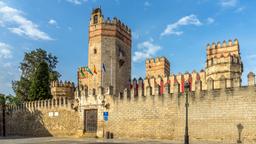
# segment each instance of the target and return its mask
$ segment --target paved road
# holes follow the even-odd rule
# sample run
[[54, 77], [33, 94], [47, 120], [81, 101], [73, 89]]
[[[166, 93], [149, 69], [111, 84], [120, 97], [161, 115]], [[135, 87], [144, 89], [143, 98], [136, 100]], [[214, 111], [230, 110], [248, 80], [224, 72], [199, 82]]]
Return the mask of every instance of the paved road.
[[[146, 144], [183, 144], [183, 142], [178, 142], [167, 140], [149, 140], [151, 139], [143, 140], [134, 140], [114, 139], [110, 140], [102, 139], [96, 139], [90, 138], [92, 139], [84, 138], [59, 138], [49, 137], [31, 138], [12, 137], [8, 138], [0, 138], [0, 144]], [[203, 141], [205, 142], [191, 142], [191, 144], [222, 144], [224, 143], [212, 142], [207, 142]]]

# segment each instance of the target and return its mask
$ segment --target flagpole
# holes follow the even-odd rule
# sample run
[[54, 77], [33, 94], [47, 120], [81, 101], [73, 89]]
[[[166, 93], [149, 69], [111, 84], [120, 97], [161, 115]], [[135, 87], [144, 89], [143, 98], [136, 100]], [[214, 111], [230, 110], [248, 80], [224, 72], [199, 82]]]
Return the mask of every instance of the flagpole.
[[79, 81], [79, 74], [80, 68], [78, 69], [77, 78], [77, 85], [78, 93], [78, 97], [80, 97], [80, 88], [79, 84], [80, 86]]
[[103, 73], [102, 69], [103, 65], [101, 63], [101, 87], [103, 87]]

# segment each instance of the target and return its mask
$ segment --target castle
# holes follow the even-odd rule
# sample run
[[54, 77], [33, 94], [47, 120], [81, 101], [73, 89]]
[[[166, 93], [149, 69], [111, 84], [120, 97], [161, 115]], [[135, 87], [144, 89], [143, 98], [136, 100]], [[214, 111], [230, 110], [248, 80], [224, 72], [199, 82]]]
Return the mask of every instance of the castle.
[[[147, 59], [145, 63], [146, 70], [146, 74], [145, 78], [131, 79], [131, 30], [117, 18], [109, 19], [104, 19], [101, 8], [97, 8], [92, 11], [89, 28], [88, 62], [88, 66], [78, 68], [77, 74], [78, 82], [77, 87], [71, 82], [54, 81], [51, 85], [51, 90], [53, 99], [25, 103], [17, 107], [8, 106], [7, 115], [7, 131], [8, 135], [63, 136], [105, 137], [108, 135], [119, 138], [155, 138], [174, 139], [179, 140], [183, 139], [185, 125], [184, 92], [184, 83], [188, 81], [190, 85], [189, 100], [189, 134], [192, 141], [207, 140], [224, 141], [228, 143], [233, 143], [237, 141], [240, 132], [243, 142], [250, 143], [256, 143], [256, 97], [255, 74], [251, 72], [248, 75], [248, 86], [241, 86], [241, 76], [243, 72], [243, 65], [240, 53], [240, 47], [237, 38], [233, 41], [213, 43], [207, 45], [207, 56], [205, 69], [199, 72], [170, 74], [170, 63], [166, 57], [160, 57]], [[237, 126], [242, 124], [242, 128]]]

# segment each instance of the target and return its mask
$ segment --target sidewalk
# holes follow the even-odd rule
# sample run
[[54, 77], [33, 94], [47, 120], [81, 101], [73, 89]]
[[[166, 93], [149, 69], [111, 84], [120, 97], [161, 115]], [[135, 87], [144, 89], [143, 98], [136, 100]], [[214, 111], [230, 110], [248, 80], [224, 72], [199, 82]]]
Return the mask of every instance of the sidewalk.
[[[166, 140], [148, 139], [123, 139], [105, 139], [85, 138], [66, 138], [46, 137], [31, 138], [17, 137], [5, 137], [7, 138], [0, 137], [0, 144], [71, 144], [69, 143], [76, 144], [142, 144], [146, 143], [147, 144], [183, 144], [183, 142], [179, 142], [170, 140]], [[216, 142], [212, 142], [200, 141], [198, 142], [190, 142], [190, 144], [223, 144], [225, 143]]]

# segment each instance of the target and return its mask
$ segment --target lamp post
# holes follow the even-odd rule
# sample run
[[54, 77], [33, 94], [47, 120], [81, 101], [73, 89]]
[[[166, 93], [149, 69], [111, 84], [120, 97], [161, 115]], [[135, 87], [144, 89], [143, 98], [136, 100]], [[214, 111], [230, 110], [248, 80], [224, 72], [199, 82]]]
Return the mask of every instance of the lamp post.
[[4, 138], [6, 135], [6, 131], [5, 118], [5, 108], [6, 108], [4, 103], [3, 108], [3, 134]]
[[188, 100], [188, 95], [190, 88], [190, 84], [187, 82], [185, 82], [184, 89], [185, 87], [186, 102], [185, 100], [186, 115], [185, 120], [186, 118], [185, 122], [186, 120], [185, 125], [185, 131], [184, 140], [184, 144], [189, 144], [189, 140], [188, 129], [188, 109], [189, 105]]
[[5, 104], [3, 104], [1, 105], [2, 113], [2, 134], [4, 135], [1, 135], [5, 137], [6, 136], [6, 132], [5, 119]]

